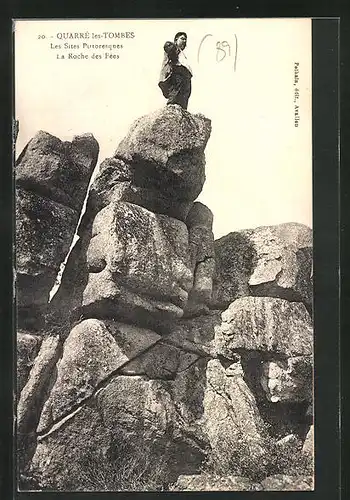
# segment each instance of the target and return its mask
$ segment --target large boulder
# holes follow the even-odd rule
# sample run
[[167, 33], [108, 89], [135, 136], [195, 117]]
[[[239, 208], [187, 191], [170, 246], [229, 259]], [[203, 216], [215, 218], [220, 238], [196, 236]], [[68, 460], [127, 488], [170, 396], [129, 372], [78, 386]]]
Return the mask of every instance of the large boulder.
[[79, 215], [74, 209], [56, 202], [32, 192], [17, 188], [16, 199], [16, 286], [19, 326], [25, 329], [38, 330], [43, 327], [43, 319], [49, 298], [49, 294], [54, 284], [60, 266], [68, 252], [73, 238]]
[[147, 349], [159, 340], [160, 336], [151, 331], [112, 321], [103, 321], [95, 319], [88, 319], [75, 326], [64, 343], [63, 354], [57, 369], [57, 379], [44, 406], [38, 428], [38, 432], [44, 432], [50, 429], [54, 424], [77, 408], [97, 390], [100, 384], [104, 382], [113, 372]]
[[201, 115], [194, 115], [176, 105], [171, 105], [138, 119], [132, 124], [127, 135], [120, 143], [113, 158], [108, 158], [100, 165], [99, 172], [91, 188], [89, 204], [98, 211], [112, 201], [127, 201], [141, 206], [156, 213], [160, 213], [184, 221], [194, 201], [201, 192], [205, 179], [205, 162], [204, 151], [211, 132], [210, 120]]
[[[313, 385], [313, 331], [311, 317], [302, 303], [293, 303], [283, 299], [268, 297], [243, 297], [234, 301], [227, 310], [222, 313], [222, 323], [215, 329], [215, 345], [217, 354], [229, 359], [234, 359], [238, 352], [241, 355], [245, 376], [257, 400], [261, 403], [268, 418], [272, 424], [277, 418], [281, 425], [294, 428], [292, 413], [296, 411], [296, 417], [303, 428], [306, 423], [305, 409], [308, 401], [312, 401]], [[285, 408], [285, 404], [292, 403], [294, 410]], [[272, 408], [277, 402], [279, 407]], [[272, 406], [265, 403], [272, 403]]]
[[27, 145], [20, 155], [16, 163], [16, 256], [18, 323], [24, 329], [39, 330], [44, 328], [48, 300], [50, 291], [54, 285], [58, 271], [68, 252], [72, 242], [92, 172], [96, 164], [99, 150], [98, 144], [91, 134], [87, 134], [75, 137], [72, 142], [65, 142], [41, 130]]
[[149, 185], [158, 185], [161, 191], [169, 194], [174, 193], [176, 198], [193, 201], [201, 192], [205, 179], [204, 166], [205, 168], [204, 150], [211, 134], [211, 121], [202, 115], [194, 115], [178, 106], [167, 106], [136, 120], [131, 127], [126, 137], [122, 140], [117, 149], [114, 156], [123, 160], [133, 165], [135, 179], [140, 182], [144, 182]]
[[141, 207], [125, 202], [111, 203], [97, 214], [92, 229], [92, 236], [87, 252], [88, 281], [83, 294], [82, 310], [84, 315], [90, 317], [114, 317], [147, 327], [154, 328], [159, 321], [182, 317], [193, 282], [193, 274], [190, 267], [188, 244], [188, 232], [185, 224], [176, 219], [161, 215], [157, 215]]
[[[79, 215], [74, 209], [23, 189], [18, 189], [16, 195], [16, 264], [17, 272], [21, 275], [28, 275], [34, 278], [42, 274], [53, 272], [55, 276], [70, 247], [78, 220]], [[30, 296], [36, 290], [30, 290]]]
[[26, 146], [16, 162], [16, 185], [42, 195], [56, 202], [69, 207], [79, 212], [82, 208], [90, 178], [97, 162], [99, 151], [99, 145], [91, 134], [76, 135], [71, 142], [61, 140], [44, 131], [39, 131]]
[[134, 173], [134, 166], [118, 158], [107, 158], [100, 164], [98, 173], [90, 189], [88, 204], [89, 210], [93, 212], [99, 211], [111, 202], [124, 201], [132, 203], [143, 207], [153, 212], [166, 215], [184, 221], [193, 203], [192, 200], [183, 199], [181, 190], [170, 194], [164, 185], [162, 189], [161, 181], [152, 183], [150, 179], [140, 180]]
[[312, 303], [312, 230], [303, 224], [293, 223], [286, 223], [281, 225], [261, 227], [251, 230], [244, 230], [231, 233], [215, 241], [216, 272], [215, 289], [213, 300], [214, 304], [223, 308], [238, 297], [250, 295], [257, 296], [268, 296], [282, 298], [292, 301], [302, 301], [311, 311]]
[[249, 460], [254, 467], [259, 463], [266, 452], [265, 445], [264, 425], [258, 410], [255, 399], [244, 379], [244, 373], [239, 360], [224, 367], [218, 359], [213, 359], [208, 362], [207, 373], [207, 387], [205, 392], [203, 404], [204, 408], [204, 429], [208, 435], [211, 447], [211, 467], [220, 474], [227, 474], [234, 469], [239, 475], [246, 472], [243, 464]]
[[201, 192], [205, 179], [205, 162], [204, 151], [211, 132], [210, 120], [201, 115], [193, 115], [178, 106], [167, 106], [155, 112], [137, 119], [131, 126], [127, 135], [121, 142], [112, 158], [108, 158], [100, 165], [99, 172], [91, 188], [90, 203], [95, 209], [99, 210], [112, 201], [126, 201], [137, 204], [155, 212], [164, 214], [184, 221], [193, 202]]
[[284, 358], [299, 356], [312, 356], [313, 350], [313, 331], [311, 317], [302, 303], [292, 303], [286, 300], [268, 297], [243, 297], [234, 301], [222, 315], [222, 323], [217, 332], [216, 340], [219, 352], [229, 358], [232, 352], [239, 350], [261, 351], [266, 353], [270, 353], [270, 357], [277, 356]]
[[[96, 490], [107, 489], [111, 491], [140, 488], [140, 477], [131, 485], [121, 473], [132, 474], [133, 463], [142, 463], [147, 456], [153, 476], [157, 474], [158, 468], [165, 467], [167, 480], [173, 480], [186, 471], [193, 474], [197, 472], [206, 455], [208, 443], [199, 426], [193, 421], [196, 417], [198, 394], [190, 388], [196, 380], [197, 371], [194, 365], [183, 372], [181, 377], [190, 377], [186, 384], [182, 383], [183, 391], [176, 387], [176, 381], [170, 381], [150, 379], [146, 376], [114, 375], [89, 398], [84, 401], [71, 413], [55, 423], [49, 431], [39, 434], [37, 447], [31, 465], [31, 472], [36, 478], [40, 487], [62, 490]], [[181, 407], [181, 396], [193, 410], [186, 414]], [[110, 477], [108, 484], [101, 487], [101, 480]], [[205, 374], [205, 364], [199, 370], [201, 374]]]

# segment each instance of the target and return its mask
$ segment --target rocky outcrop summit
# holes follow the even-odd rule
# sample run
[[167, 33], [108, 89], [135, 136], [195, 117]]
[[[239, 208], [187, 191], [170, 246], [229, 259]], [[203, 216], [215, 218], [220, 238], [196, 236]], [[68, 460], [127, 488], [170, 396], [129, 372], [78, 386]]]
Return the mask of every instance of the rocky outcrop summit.
[[169, 216], [184, 221], [194, 201], [200, 193], [203, 187], [205, 179], [205, 160], [204, 151], [211, 132], [211, 121], [200, 115], [193, 115], [174, 105], [165, 108], [140, 118], [131, 126], [127, 135], [119, 145], [113, 157], [102, 162], [98, 175], [91, 189], [90, 196], [92, 203], [101, 208], [112, 201], [126, 201], [143, 207], [153, 212]]
[[[17, 280], [19, 331], [17, 336], [18, 352], [17, 429], [21, 489], [72, 491], [167, 490], [238, 490], [311, 489], [312, 463], [312, 368], [313, 340], [311, 312], [312, 294], [312, 230], [297, 223], [237, 232], [215, 241], [212, 230], [213, 215], [209, 208], [197, 201], [205, 180], [205, 147], [211, 134], [211, 121], [201, 115], [193, 115], [174, 104], [136, 120], [112, 157], [102, 162], [88, 193], [86, 210], [77, 229], [78, 241], [70, 253], [59, 290], [48, 305], [48, 294], [72, 241], [91, 174], [97, 160], [98, 145], [91, 135], [80, 136], [67, 144], [41, 131], [19, 157], [17, 171], [19, 218], [17, 244], [18, 274], [22, 277]], [[33, 290], [30, 303], [29, 284]]]

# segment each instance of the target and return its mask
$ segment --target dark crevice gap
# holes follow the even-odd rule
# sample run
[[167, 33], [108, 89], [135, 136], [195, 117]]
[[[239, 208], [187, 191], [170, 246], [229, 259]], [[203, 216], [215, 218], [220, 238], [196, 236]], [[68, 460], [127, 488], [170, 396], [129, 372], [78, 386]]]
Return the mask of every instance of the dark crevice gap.
[[86, 212], [88, 198], [90, 192], [90, 188], [99, 170], [100, 166], [99, 158], [98, 156], [97, 162], [90, 179], [85, 195], [84, 200], [77, 223], [70, 247], [67, 254], [64, 259], [60, 266], [55, 282], [51, 290], [50, 290], [48, 303], [50, 303], [55, 295], [58, 291], [60, 287], [64, 271], [69, 257], [75, 246], [81, 237], [78, 234], [79, 227], [84, 216]]

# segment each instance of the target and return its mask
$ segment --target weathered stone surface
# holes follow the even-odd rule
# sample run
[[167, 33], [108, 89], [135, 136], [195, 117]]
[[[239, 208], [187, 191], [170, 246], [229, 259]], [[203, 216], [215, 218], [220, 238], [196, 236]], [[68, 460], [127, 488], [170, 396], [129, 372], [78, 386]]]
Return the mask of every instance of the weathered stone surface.
[[[60, 427], [43, 439], [39, 436], [38, 444], [30, 466], [30, 474], [35, 477], [40, 487], [58, 490], [84, 490], [86, 483], [85, 477], [91, 474], [91, 468], [102, 467], [108, 461], [106, 457], [111, 445], [111, 434], [105, 427], [95, 403], [90, 401], [76, 413], [73, 418], [67, 421], [64, 426]], [[93, 450], [93, 460], [91, 460], [91, 450]]]
[[89, 205], [95, 211], [99, 211], [111, 202], [122, 201], [129, 202], [143, 207], [153, 212], [166, 215], [184, 221], [193, 203], [192, 200], [187, 200], [182, 198], [182, 192], [167, 193], [165, 186], [159, 185], [155, 182], [153, 183], [148, 179], [140, 179], [134, 175], [133, 166], [117, 158], [108, 158], [103, 161], [99, 167], [99, 171], [94, 181], [91, 186], [89, 196]]
[[97, 161], [99, 150], [98, 143], [91, 134], [85, 134], [74, 137], [72, 142], [64, 142], [48, 133], [40, 130], [23, 150], [16, 163], [16, 181], [17, 185], [47, 197], [56, 202], [72, 208], [80, 212], [83, 203], [90, 178]]
[[164, 338], [167, 343], [176, 346], [189, 352], [195, 353], [201, 356], [216, 356], [215, 332], [221, 323], [221, 311], [211, 311], [211, 315], [204, 315], [193, 318], [182, 319], [172, 323], [171, 327], [169, 327], [169, 332]]
[[253, 463], [259, 461], [265, 452], [264, 444], [263, 425], [254, 397], [243, 378], [243, 370], [240, 362], [234, 362], [225, 369], [219, 360], [213, 359], [208, 362], [207, 373], [207, 387], [204, 398], [204, 427], [211, 443], [211, 459], [214, 463], [214, 467], [222, 473], [228, 473], [232, 468], [233, 462], [249, 459]]
[[135, 184], [149, 188], [156, 187], [166, 196], [187, 201], [194, 201], [202, 190], [205, 178], [204, 166], [205, 168], [204, 150], [210, 136], [211, 128], [210, 120], [201, 115], [194, 115], [175, 105], [169, 105], [151, 114], [137, 119], [131, 127], [127, 135], [118, 146], [114, 156], [130, 164], [133, 170]]
[[288, 447], [291, 447], [300, 448], [300, 439], [294, 434], [288, 434], [276, 442], [276, 445], [281, 447], [281, 449]]
[[151, 346], [159, 340], [160, 336], [151, 331], [112, 321], [102, 321], [95, 319], [89, 319], [82, 322], [73, 328], [64, 344], [63, 354], [58, 367], [57, 379], [44, 406], [38, 428], [38, 432], [49, 430], [52, 425], [71, 412], [94, 393], [99, 384], [119, 368]]
[[229, 358], [232, 351], [239, 349], [254, 350], [277, 354], [285, 357], [306, 356], [311, 356], [313, 349], [313, 332], [311, 318], [304, 305], [300, 303], [294, 303], [281, 299], [269, 297], [243, 297], [234, 301], [227, 310], [222, 313], [222, 323], [217, 332], [216, 340], [219, 352]]
[[32, 457], [36, 447], [36, 436], [35, 432], [45, 400], [55, 380], [56, 374], [56, 364], [61, 353], [61, 346], [58, 334], [43, 339], [39, 352], [35, 360], [27, 381], [21, 392], [17, 407], [17, 446], [19, 471], [25, 471]]
[[87, 264], [89, 272], [88, 282], [83, 294], [83, 313], [91, 317], [115, 317], [153, 328], [152, 320], [156, 321], [182, 317], [193, 281], [193, 275], [190, 268], [188, 246], [188, 233], [185, 224], [175, 219], [160, 215], [156, 215], [141, 207], [128, 203], [121, 202], [110, 204], [98, 213], [93, 224], [92, 237], [87, 254]]
[[49, 336], [44, 339], [41, 345], [38, 355], [32, 368], [27, 382], [21, 393], [17, 408], [17, 428], [19, 433], [26, 433], [35, 429], [46, 395], [51, 383], [55, 378], [55, 366], [61, 353], [60, 341], [58, 336]]
[[298, 357], [289, 358], [285, 361], [269, 361], [263, 362], [261, 384], [266, 394], [268, 400], [273, 402], [282, 401], [309, 401], [312, 399], [313, 389], [312, 370], [312, 357], [300, 356]]
[[206, 206], [199, 202], [195, 202], [192, 207], [187, 217], [186, 222], [189, 232], [189, 244], [192, 268], [194, 275], [194, 280], [193, 287], [190, 294], [186, 312], [189, 315], [200, 312], [211, 303], [213, 287], [213, 280], [215, 268], [214, 239], [212, 230], [213, 216], [211, 211]]
[[58, 270], [68, 251], [74, 234], [79, 214], [72, 209], [31, 192], [18, 188], [16, 200], [16, 293], [18, 312], [18, 323], [21, 328], [39, 330], [43, 325], [43, 320], [49, 297], [49, 293], [55, 282]]
[[261, 482], [264, 491], [294, 491], [313, 490], [313, 478], [310, 476], [292, 476], [280, 474], [276, 474], [268, 477]]
[[180, 475], [172, 490], [175, 491], [258, 491], [262, 490], [261, 485], [252, 481], [248, 478], [244, 477], [227, 475], [225, 476], [216, 476], [208, 474], [202, 474], [198, 475]]
[[17, 334], [17, 381], [17, 401], [20, 396], [20, 394], [28, 379], [29, 374], [39, 350], [41, 344], [42, 338], [36, 335], [33, 335], [24, 331], [18, 331]]
[[[66, 419], [52, 428], [50, 432], [39, 437], [39, 442], [31, 466], [32, 471], [42, 487], [52, 487], [61, 490], [85, 490], [86, 478], [98, 468], [100, 475], [109, 475], [114, 464], [114, 471], [118, 470], [118, 462], [122, 457], [118, 456], [121, 446], [132, 454], [134, 461], [140, 460], [141, 454], [149, 457], [154, 466], [161, 460], [167, 467], [169, 476], [176, 477], [187, 469], [191, 474], [197, 471], [205, 455], [204, 449], [208, 444], [199, 438], [178, 412], [169, 393], [169, 382], [157, 380], [149, 380], [145, 377], [137, 376], [114, 376], [110, 381]], [[120, 483], [108, 486], [112, 491], [120, 488]], [[97, 482], [91, 486], [91, 490], [97, 490], [101, 487]], [[90, 463], [86, 463], [85, 457], [90, 457]]]
[[198, 358], [200, 359], [185, 370], [178, 372], [174, 380], [168, 382], [167, 388], [175, 405], [177, 414], [185, 422], [191, 425], [197, 436], [203, 438], [204, 430], [202, 423], [204, 412], [203, 400], [207, 385], [207, 378], [206, 374], [208, 361], [208, 358]]
[[303, 452], [313, 459], [314, 455], [314, 425], [311, 425], [304, 442], [302, 449]]
[[55, 282], [58, 271], [68, 252], [72, 242], [92, 172], [96, 164], [99, 150], [98, 144], [91, 134], [87, 134], [75, 137], [72, 142], [63, 142], [48, 133], [41, 131], [27, 144], [16, 163], [16, 254], [18, 324], [25, 329], [38, 330], [43, 328], [50, 292]]
[[256, 296], [267, 296], [283, 298], [292, 301], [302, 301], [310, 310], [312, 302], [312, 230], [305, 225], [294, 223], [287, 223], [274, 226], [260, 227], [253, 230], [245, 230], [231, 233], [215, 241], [216, 271], [214, 304], [224, 307], [237, 298], [243, 296], [251, 295]]
[[48, 267], [49, 270], [58, 271], [60, 265], [69, 249], [75, 230], [78, 219], [78, 215], [76, 211], [63, 205], [27, 191], [18, 189], [16, 199], [16, 262], [17, 272], [22, 274], [37, 275], [42, 274]]
[[171, 345], [161, 342], [152, 347], [121, 368], [121, 373], [127, 375], [145, 375], [153, 379], [170, 379], [175, 377], [177, 373], [180, 373], [188, 368], [197, 361], [199, 356], [193, 353], [184, 351]]
[[12, 130], [13, 144], [13, 148], [15, 151], [15, 146], [17, 139], [19, 131], [19, 120], [13, 120], [12, 125]]

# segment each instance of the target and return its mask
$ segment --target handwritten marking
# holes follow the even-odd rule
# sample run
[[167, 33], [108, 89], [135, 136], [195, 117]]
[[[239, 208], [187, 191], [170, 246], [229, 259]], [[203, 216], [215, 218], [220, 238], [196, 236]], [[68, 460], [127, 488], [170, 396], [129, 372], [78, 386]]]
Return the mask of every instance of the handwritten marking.
[[234, 34], [235, 38], [235, 50], [234, 67], [234, 71], [236, 71], [237, 58], [238, 52], [238, 39], [236, 34]]
[[204, 40], [208, 37], [213, 36], [212, 34], [209, 34], [205, 35], [201, 41], [201, 42], [199, 46], [197, 60], [199, 64], [199, 59], [200, 53]]
[[[215, 59], [217, 63], [222, 62], [226, 57], [231, 58], [231, 46], [227, 40], [222, 41], [217, 41], [215, 46], [216, 48], [216, 54]], [[200, 63], [200, 56], [202, 48], [204, 43], [209, 37], [213, 37], [213, 34], [206, 34], [202, 39], [199, 45], [197, 57], [197, 62]], [[236, 34], [234, 34], [235, 40], [235, 48], [233, 68], [235, 72], [236, 71], [238, 51], [238, 39]]]

